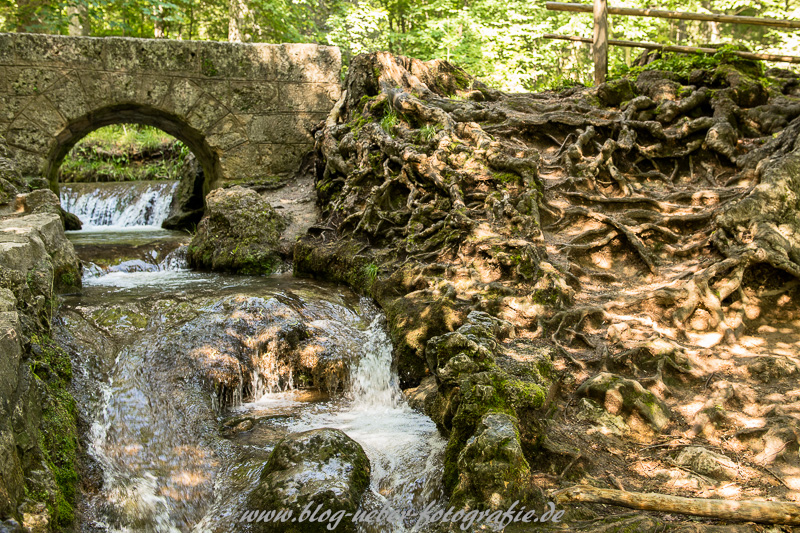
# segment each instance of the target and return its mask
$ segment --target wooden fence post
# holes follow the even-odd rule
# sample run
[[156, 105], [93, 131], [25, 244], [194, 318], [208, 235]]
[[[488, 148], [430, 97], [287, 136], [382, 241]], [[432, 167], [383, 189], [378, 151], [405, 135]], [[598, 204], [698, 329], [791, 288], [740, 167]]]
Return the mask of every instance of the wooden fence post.
[[592, 51], [594, 66], [594, 78], [595, 86], [606, 82], [608, 63], [608, 25], [607, 0], [594, 0], [593, 9], [594, 24], [593, 33]]

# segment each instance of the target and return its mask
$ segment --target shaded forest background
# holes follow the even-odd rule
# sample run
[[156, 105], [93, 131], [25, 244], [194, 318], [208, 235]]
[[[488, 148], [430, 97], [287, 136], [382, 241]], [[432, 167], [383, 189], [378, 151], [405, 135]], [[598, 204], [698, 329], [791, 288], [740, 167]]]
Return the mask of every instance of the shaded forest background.
[[[579, 83], [590, 84], [591, 65], [588, 45], [543, 39], [545, 32], [591, 37], [591, 14], [547, 12], [544, 0], [359, 0], [15, 0], [0, 0], [0, 31], [14, 31], [105, 36], [267, 42], [312, 42], [340, 46], [346, 63], [357, 53], [384, 50], [421, 59], [448, 58], [491, 86], [512, 91], [534, 91]], [[689, 45], [737, 43], [756, 51], [796, 54], [800, 48], [800, 33], [761, 27], [629, 17], [610, 17], [612, 38]], [[646, 7], [766, 17], [800, 19], [800, 0], [669, 0], [656, 4], [643, 0], [612, 1], [615, 6]], [[638, 54], [638, 50], [612, 47], [610, 61], [611, 73], [624, 73]]]

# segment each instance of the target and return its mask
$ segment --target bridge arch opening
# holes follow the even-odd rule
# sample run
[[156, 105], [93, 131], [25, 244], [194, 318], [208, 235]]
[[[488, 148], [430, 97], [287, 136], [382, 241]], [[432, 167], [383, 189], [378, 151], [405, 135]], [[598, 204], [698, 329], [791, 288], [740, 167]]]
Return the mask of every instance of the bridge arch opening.
[[59, 169], [70, 150], [90, 133], [105, 126], [120, 124], [140, 124], [155, 127], [172, 136], [186, 145], [196, 158], [203, 171], [203, 197], [222, 181], [222, 172], [218, 156], [205, 139], [202, 133], [188, 125], [179, 117], [146, 105], [122, 104], [96, 110], [72, 122], [55, 136], [56, 142], [49, 155], [45, 175], [53, 191], [59, 193]]
[[90, 113], [72, 122], [56, 136], [56, 142], [47, 160], [46, 175], [51, 189], [60, 194], [61, 183], [59, 170], [70, 151], [91, 133], [106, 126], [130, 124], [146, 125], [157, 129], [171, 136], [184, 144], [194, 155], [201, 171], [197, 176], [192, 175], [191, 182], [177, 190], [184, 190], [180, 197], [176, 199], [178, 209], [170, 209], [170, 214], [181, 213], [176, 217], [170, 217], [163, 226], [172, 229], [188, 229], [195, 225], [204, 211], [205, 197], [211, 189], [221, 182], [221, 174], [219, 158], [200, 132], [189, 126], [180, 118], [149, 106], [127, 104], [106, 107]]

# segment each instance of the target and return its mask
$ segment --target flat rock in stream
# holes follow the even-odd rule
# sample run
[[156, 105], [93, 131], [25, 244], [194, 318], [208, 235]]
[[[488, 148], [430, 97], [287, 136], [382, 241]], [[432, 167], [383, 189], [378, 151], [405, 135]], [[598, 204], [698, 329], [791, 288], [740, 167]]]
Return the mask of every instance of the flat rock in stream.
[[[370, 480], [370, 463], [362, 447], [342, 431], [328, 428], [322, 428], [289, 435], [278, 443], [271, 455], [261, 475], [259, 486], [247, 497], [247, 510], [251, 513], [256, 512], [248, 526], [250, 531], [265, 532], [284, 532], [301, 531], [305, 533], [328, 532], [328, 526], [335, 521], [300, 521], [301, 512], [309, 505], [312, 512], [321, 504], [320, 514], [329, 511], [328, 516], [333, 518], [336, 514], [355, 513]], [[289, 508], [298, 522], [274, 522], [257, 519], [261, 512]], [[355, 531], [354, 523], [345, 516], [334, 530], [345, 533]]]

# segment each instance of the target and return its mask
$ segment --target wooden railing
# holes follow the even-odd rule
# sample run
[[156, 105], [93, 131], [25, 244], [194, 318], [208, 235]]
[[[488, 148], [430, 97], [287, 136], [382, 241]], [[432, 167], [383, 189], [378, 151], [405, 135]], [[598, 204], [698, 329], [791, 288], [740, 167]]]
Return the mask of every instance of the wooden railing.
[[[572, 3], [546, 2], [546, 8], [550, 10], [589, 13], [593, 13], [594, 17], [593, 39], [553, 34], [545, 34], [543, 38], [567, 40], [592, 44], [592, 54], [594, 65], [594, 79], [596, 85], [605, 82], [608, 68], [608, 45], [661, 50], [680, 53], [703, 53], [712, 54], [719, 51], [713, 48], [669, 45], [609, 39], [607, 15], [640, 16], [673, 19], [718, 22], [767, 26], [786, 29], [800, 29], [800, 21], [755, 17], [718, 14], [707, 14], [648, 9], [609, 7], [606, 0], [594, 0], [593, 5]], [[729, 51], [730, 54], [743, 58], [777, 62], [800, 63], [800, 57], [788, 55], [746, 52], [742, 51]]]

